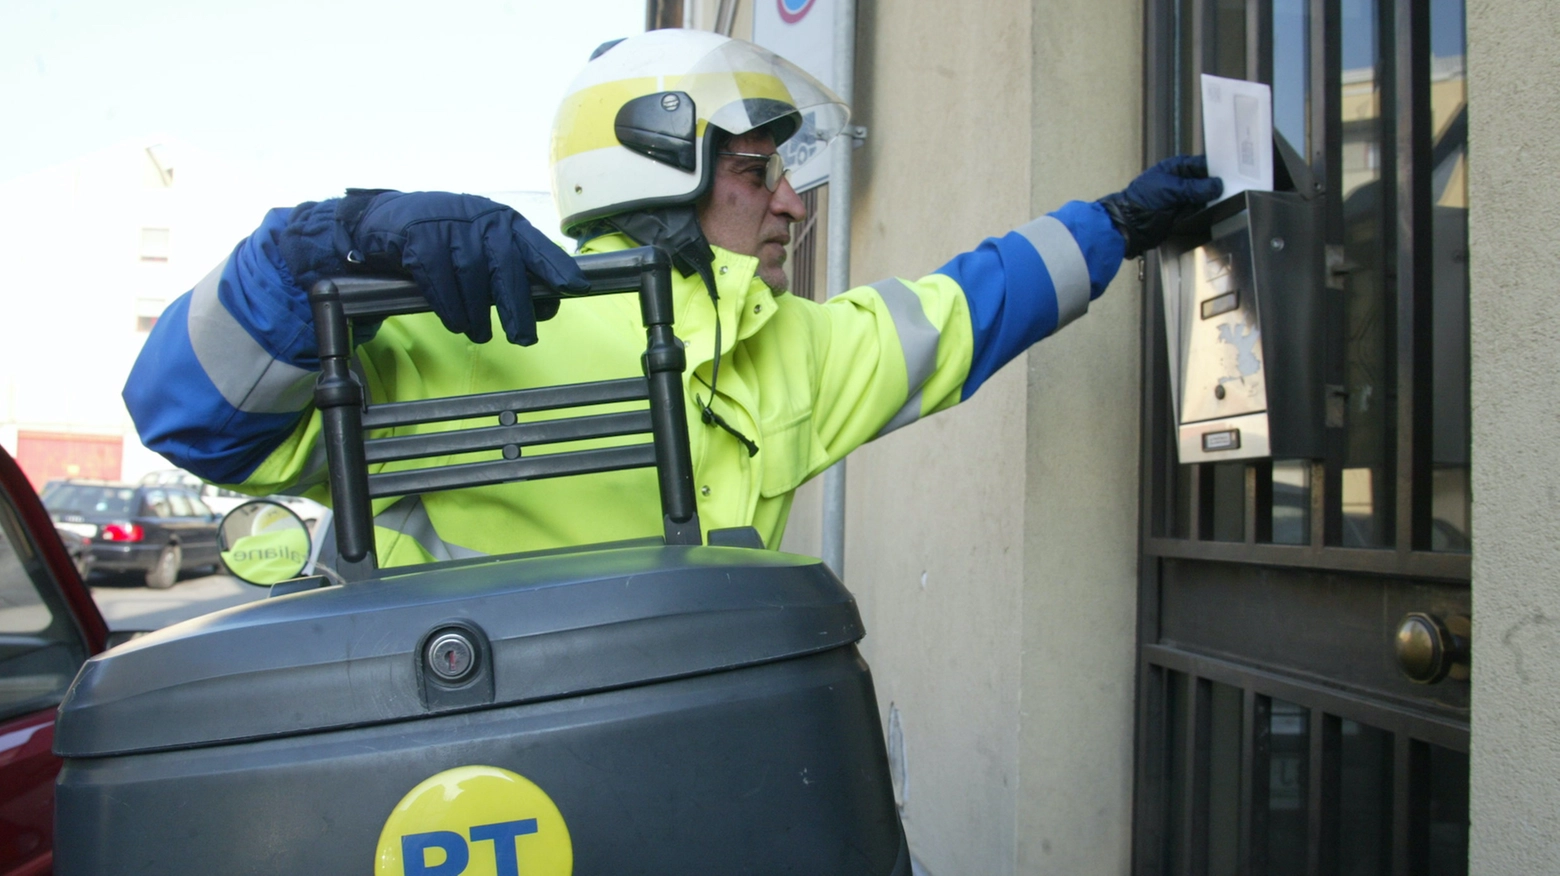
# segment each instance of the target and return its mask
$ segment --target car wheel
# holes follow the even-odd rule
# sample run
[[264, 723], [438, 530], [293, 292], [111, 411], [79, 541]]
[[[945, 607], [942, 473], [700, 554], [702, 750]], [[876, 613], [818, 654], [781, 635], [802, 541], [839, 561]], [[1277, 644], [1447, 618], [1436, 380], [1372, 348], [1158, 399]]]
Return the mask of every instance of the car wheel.
[[146, 573], [145, 580], [148, 587], [155, 589], [167, 589], [173, 586], [177, 578], [182, 560], [182, 553], [179, 545], [170, 543], [162, 549], [153, 567]]

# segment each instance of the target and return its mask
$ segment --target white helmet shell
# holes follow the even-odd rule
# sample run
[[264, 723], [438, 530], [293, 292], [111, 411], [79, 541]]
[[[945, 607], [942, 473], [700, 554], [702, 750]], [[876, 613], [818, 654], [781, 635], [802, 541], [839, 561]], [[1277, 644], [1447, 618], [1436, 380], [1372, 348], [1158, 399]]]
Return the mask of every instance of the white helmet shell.
[[793, 64], [754, 44], [703, 31], [670, 29], [652, 31], [623, 40], [592, 59], [572, 83], [556, 114], [549, 156], [553, 190], [565, 233], [576, 237], [584, 222], [645, 208], [691, 203], [708, 188], [713, 127], [737, 135], [772, 124], [777, 141], [786, 142], [785, 157], [811, 157], [842, 131], [849, 118], [849, 108], [825, 86]]

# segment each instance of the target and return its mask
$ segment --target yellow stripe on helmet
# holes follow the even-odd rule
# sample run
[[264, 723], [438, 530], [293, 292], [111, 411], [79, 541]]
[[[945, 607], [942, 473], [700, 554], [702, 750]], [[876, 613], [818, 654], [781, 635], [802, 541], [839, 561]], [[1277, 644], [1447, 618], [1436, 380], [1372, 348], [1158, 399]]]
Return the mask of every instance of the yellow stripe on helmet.
[[556, 116], [550, 144], [550, 161], [555, 164], [562, 159], [585, 152], [620, 145], [613, 127], [618, 111], [632, 99], [661, 91], [684, 91], [693, 98], [698, 116], [697, 135], [702, 138], [709, 120], [716, 112], [734, 102], [753, 99], [767, 99], [789, 104], [794, 100], [779, 78], [768, 74], [722, 72], [718, 73], [697, 73], [680, 76], [631, 78], [590, 86], [565, 97]]

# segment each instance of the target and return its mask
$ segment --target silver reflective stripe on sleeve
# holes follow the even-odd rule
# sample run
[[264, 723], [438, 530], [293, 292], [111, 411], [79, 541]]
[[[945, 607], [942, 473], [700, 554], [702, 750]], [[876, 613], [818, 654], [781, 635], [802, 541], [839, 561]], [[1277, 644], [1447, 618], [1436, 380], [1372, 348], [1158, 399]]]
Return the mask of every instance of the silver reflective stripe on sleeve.
[[1057, 299], [1059, 329], [1086, 313], [1089, 305], [1091, 289], [1087, 263], [1073, 235], [1062, 222], [1051, 216], [1042, 216], [1015, 230], [1033, 245], [1049, 272]]
[[219, 281], [228, 262], [224, 261], [193, 288], [188, 313], [188, 335], [195, 355], [209, 378], [227, 402], [239, 410], [250, 413], [295, 413], [303, 409], [311, 398], [315, 380], [313, 372], [274, 359], [223, 306], [218, 295]]
[[870, 287], [878, 292], [892, 317], [905, 359], [909, 397], [904, 405], [878, 433], [880, 437], [919, 419], [922, 409], [922, 387], [935, 371], [940, 333], [927, 319], [919, 297], [897, 278], [890, 278], [875, 283]]
[[401, 498], [374, 518], [374, 526], [397, 532], [416, 541], [436, 560], [442, 561], [487, 556], [483, 553], [444, 541], [437, 533], [419, 495], [411, 495]]

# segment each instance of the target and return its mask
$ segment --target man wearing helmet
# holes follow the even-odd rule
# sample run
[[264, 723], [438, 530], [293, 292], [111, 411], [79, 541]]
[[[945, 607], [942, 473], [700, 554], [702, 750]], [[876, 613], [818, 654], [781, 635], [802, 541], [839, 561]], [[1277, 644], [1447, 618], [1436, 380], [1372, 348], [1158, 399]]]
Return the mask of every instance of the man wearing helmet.
[[[806, 73], [758, 46], [700, 31], [655, 31], [602, 47], [574, 82], [555, 120], [551, 158], [554, 193], [566, 231], [589, 253], [655, 244], [673, 256], [675, 328], [687, 351], [686, 391], [700, 520], [707, 529], [753, 524], [770, 547], [779, 545], [795, 488], [861, 444], [967, 398], [1008, 360], [1086, 311], [1127, 257], [1159, 243], [1174, 220], [1220, 193], [1199, 158], [1169, 159], [1098, 203], [1073, 202], [956, 258], [917, 281], [890, 277], [819, 304], [784, 294], [788, 231], [806, 212], [784, 173], [784, 160], [819, 152], [849, 120], [844, 103]], [[359, 271], [409, 273], [425, 291], [434, 313], [387, 319], [357, 350], [362, 376], [375, 402], [477, 393], [632, 376], [644, 343], [636, 302], [626, 295], [570, 300], [550, 319], [539, 347], [526, 273], [564, 290], [584, 288], [573, 262], [510, 209], [473, 195], [350, 190], [345, 197], [271, 212], [258, 230], [158, 321], [125, 388], [125, 399], [146, 445], [205, 478], [259, 494], [294, 488], [326, 501], [318, 417], [308, 404], [317, 360], [306, 290], [317, 278]], [[661, 531], [653, 472], [632, 470], [374, 502], [377, 550], [381, 566], [652, 535]], [[491, 342], [495, 318], [511, 344]]]

